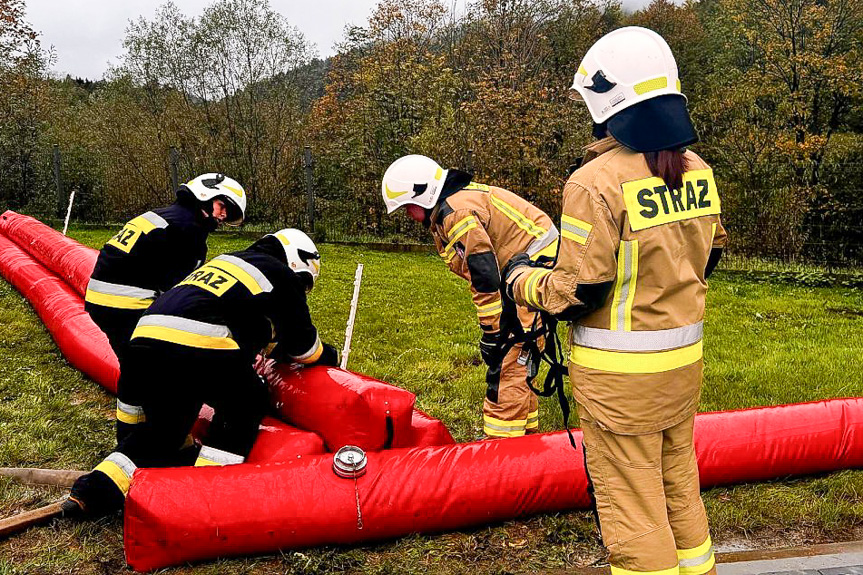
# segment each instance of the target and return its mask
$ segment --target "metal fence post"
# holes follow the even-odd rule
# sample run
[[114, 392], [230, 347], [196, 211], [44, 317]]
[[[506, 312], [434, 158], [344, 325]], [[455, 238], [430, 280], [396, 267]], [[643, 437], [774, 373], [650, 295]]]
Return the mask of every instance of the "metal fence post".
[[170, 167], [172, 186], [172, 191], [176, 191], [179, 186], [178, 169], [179, 159], [179, 155], [178, 151], [175, 146], [170, 146]]
[[314, 203], [313, 172], [313, 160], [310, 146], [304, 146], [304, 165], [307, 193], [307, 209], [308, 229], [309, 235], [314, 235], [315, 226]]
[[57, 193], [57, 213], [58, 217], [62, 217], [65, 197], [64, 198], [61, 174], [61, 154], [58, 144], [53, 144], [53, 169], [54, 177]]

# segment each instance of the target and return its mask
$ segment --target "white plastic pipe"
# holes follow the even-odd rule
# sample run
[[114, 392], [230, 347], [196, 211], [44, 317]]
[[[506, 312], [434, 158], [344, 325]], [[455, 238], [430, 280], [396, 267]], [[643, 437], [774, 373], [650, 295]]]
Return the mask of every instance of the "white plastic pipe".
[[64, 237], [67, 233], [68, 226], [70, 219], [71, 213], [75, 195], [74, 189], [70, 194], [68, 206], [64, 224], [63, 233]]
[[349, 317], [346, 329], [345, 343], [342, 353], [341, 368], [345, 369], [347, 365], [349, 354], [351, 350], [351, 343], [357, 308], [359, 294], [363, 271], [363, 265], [361, 262], [357, 267], [354, 284], [354, 288]]

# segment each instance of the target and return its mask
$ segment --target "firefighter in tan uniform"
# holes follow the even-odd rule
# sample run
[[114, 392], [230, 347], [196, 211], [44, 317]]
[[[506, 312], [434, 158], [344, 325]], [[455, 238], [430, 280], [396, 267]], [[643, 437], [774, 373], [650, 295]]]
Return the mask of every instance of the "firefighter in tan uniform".
[[[520, 343], [507, 350], [503, 348], [506, 328], [502, 329], [501, 270], [515, 254], [524, 252], [534, 261], [551, 263], [557, 250], [558, 231], [546, 214], [519, 196], [504, 189], [473, 182], [469, 173], [453, 169], [445, 170], [430, 158], [410, 154], [394, 162], [386, 171], [382, 185], [382, 194], [389, 213], [404, 205], [410, 216], [430, 229], [437, 249], [451, 271], [469, 281], [471, 293], [482, 332], [480, 349], [483, 360], [488, 365], [486, 396], [483, 409], [483, 431], [487, 437], [514, 437], [538, 431], [538, 402], [527, 381], [535, 375], [535, 362]], [[517, 310], [518, 318], [504, 321], [519, 321], [522, 331], [538, 330], [540, 326], [538, 314], [520, 306]]]
[[571, 323], [569, 372], [584, 434], [587, 469], [592, 480], [603, 540], [609, 551], [612, 575], [699, 575], [715, 572], [713, 548], [700, 492], [693, 442], [693, 426], [702, 380], [702, 324], [705, 308], [706, 280], [720, 256], [727, 237], [720, 222], [720, 202], [711, 168], [685, 146], [697, 141], [678, 82], [678, 70], [670, 50], [662, 38], [648, 29], [627, 27], [604, 36], [587, 53], [576, 74], [573, 88], [591, 111], [598, 140], [588, 148], [581, 167], [571, 175], [564, 188], [559, 255], [552, 269], [533, 268], [526, 257], [517, 255], [506, 273], [506, 293], [520, 304], [547, 311]]

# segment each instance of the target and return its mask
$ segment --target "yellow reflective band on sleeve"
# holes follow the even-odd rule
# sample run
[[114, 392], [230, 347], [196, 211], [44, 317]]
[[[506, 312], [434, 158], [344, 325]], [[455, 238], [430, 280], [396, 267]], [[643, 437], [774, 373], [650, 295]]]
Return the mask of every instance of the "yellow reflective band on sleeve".
[[501, 313], [502, 311], [502, 301], [498, 299], [491, 303], [479, 306], [476, 306], [477, 310], [477, 315], [481, 318], [488, 317], [492, 317]]
[[539, 302], [538, 287], [539, 281], [545, 276], [552, 272], [548, 269], [539, 269], [532, 272], [528, 277], [524, 284], [523, 298], [528, 305], [537, 309], [542, 309]]
[[167, 327], [147, 325], [143, 326], [138, 325], [132, 334], [131, 339], [143, 337], [160, 340], [187, 346], [192, 347], [208, 349], [240, 349], [236, 341], [229, 337], [219, 337], [196, 334], [181, 330]]
[[452, 250], [456, 242], [468, 231], [478, 226], [478, 222], [474, 216], [467, 216], [455, 224], [452, 228], [449, 234], [450, 239], [449, 242], [445, 248], [445, 252]]
[[702, 564], [695, 566], [684, 566], [681, 560], [680, 571], [680, 575], [703, 575], [713, 568], [715, 564], [715, 556], [713, 552], [711, 552], [708, 559]]
[[624, 569], [611, 565], [611, 574], [614, 575], [679, 575], [680, 571], [678, 566], [662, 570], [650, 571], [637, 571]]
[[324, 349], [322, 343], [318, 340], [317, 348], [312, 354], [305, 358], [301, 359], [297, 359], [297, 362], [304, 364], [308, 364], [316, 362], [320, 358], [322, 354]]
[[621, 241], [618, 254], [618, 266], [614, 294], [611, 307], [610, 330], [615, 331], [631, 331], [632, 308], [636, 287], [638, 271], [638, 240]]
[[115, 462], [108, 460], [104, 460], [95, 467], [93, 471], [100, 471], [110, 478], [125, 496], [127, 495], [130, 488], [131, 479], [125, 473]]
[[548, 230], [537, 224], [522, 214], [515, 208], [503, 200], [491, 193], [490, 198], [491, 204], [512, 221], [521, 229], [536, 238], [543, 236]]
[[606, 351], [578, 346], [571, 346], [570, 361], [575, 364], [583, 367], [600, 371], [619, 373], [638, 374], [648, 374], [664, 372], [691, 365], [703, 357], [703, 342], [699, 342], [690, 346], [668, 351], [644, 353]]
[[668, 86], [668, 81], [667, 77], [663, 76], [648, 80], [635, 84], [634, 91], [639, 95], [652, 91], [665, 88]]
[[85, 295], [85, 301], [106, 307], [122, 309], [147, 309], [152, 303], [154, 299], [146, 298], [148, 299], [125, 296], [104, 294], [88, 289]]
[[562, 237], [572, 240], [582, 245], [585, 245], [593, 226], [582, 220], [562, 213], [561, 220], [561, 228], [560, 232]]
[[558, 241], [557, 239], [548, 246], [544, 248], [530, 257], [531, 261], [535, 261], [542, 257], [546, 257], [554, 259], [557, 255]]
[[683, 220], [721, 213], [720, 200], [712, 170], [706, 169], [689, 171], [683, 174], [683, 188], [671, 190], [661, 178], [653, 177], [622, 183], [621, 187], [631, 229], [636, 231]]
[[530, 430], [531, 429], [537, 429], [539, 421], [539, 414], [538, 410], [529, 413], [526, 423], [526, 429]]

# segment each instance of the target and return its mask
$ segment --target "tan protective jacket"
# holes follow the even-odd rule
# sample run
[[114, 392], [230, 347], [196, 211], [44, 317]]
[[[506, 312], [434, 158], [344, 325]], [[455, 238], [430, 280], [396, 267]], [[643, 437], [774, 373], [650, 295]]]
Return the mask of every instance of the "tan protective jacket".
[[488, 332], [499, 331], [502, 306], [500, 295], [500, 271], [514, 254], [524, 252], [533, 257], [544, 255], [554, 256], [558, 231], [547, 214], [516, 194], [501, 188], [471, 182], [464, 188], [449, 196], [436, 207], [431, 216], [432, 223], [431, 230], [438, 252], [453, 272], [471, 282], [472, 297], [482, 329]]
[[727, 235], [720, 222], [720, 202], [711, 168], [692, 151], [686, 151], [687, 167], [682, 190], [669, 190], [661, 179], [652, 176], [643, 155], [629, 150], [609, 137], [589, 146], [582, 167], [572, 174], [564, 187], [560, 253], [552, 270], [524, 268], [512, 280], [515, 302], [565, 316], [583, 307], [588, 295], [607, 294], [599, 307], [576, 319], [570, 330], [571, 351], [569, 369], [575, 397], [601, 425], [619, 434], [650, 433], [673, 426], [696, 412], [702, 377], [702, 324], [707, 286], [705, 270], [712, 249], [724, 247]]

